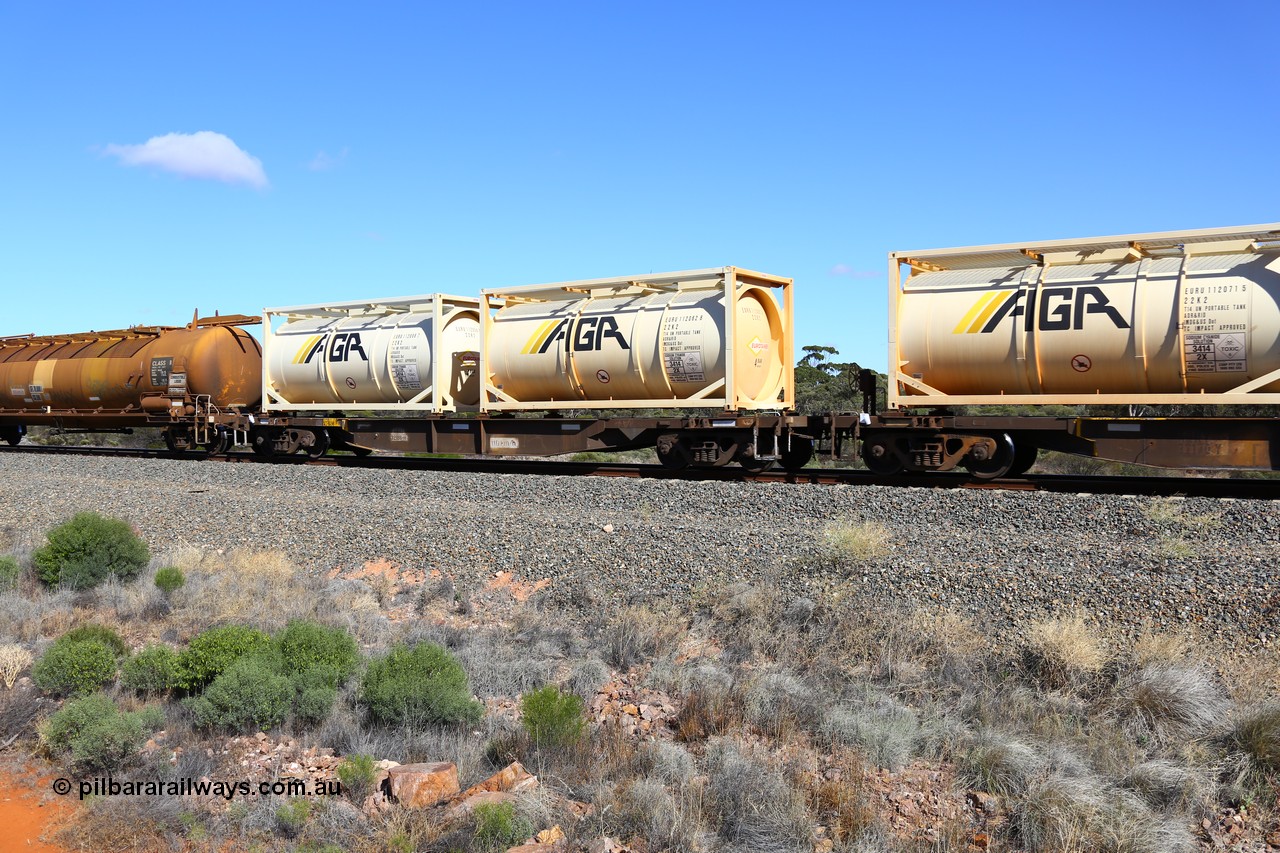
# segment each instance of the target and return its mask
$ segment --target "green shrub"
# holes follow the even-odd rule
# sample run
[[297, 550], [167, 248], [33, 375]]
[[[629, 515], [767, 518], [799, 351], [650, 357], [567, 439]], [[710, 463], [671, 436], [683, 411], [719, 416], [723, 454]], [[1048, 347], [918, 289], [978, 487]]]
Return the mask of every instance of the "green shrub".
[[440, 646], [422, 642], [414, 647], [396, 646], [385, 656], [372, 661], [362, 681], [360, 700], [375, 721], [392, 724], [417, 725], [432, 723], [475, 722], [482, 716], [483, 706], [471, 699], [466, 674], [456, 659]]
[[505, 849], [520, 843], [532, 835], [533, 827], [527, 819], [517, 815], [514, 804], [510, 802], [480, 804], [475, 808], [476, 828], [475, 837], [478, 843], [486, 850], [494, 850]]
[[583, 715], [584, 703], [580, 697], [572, 693], [563, 693], [554, 685], [547, 685], [523, 696], [521, 700], [522, 723], [535, 745], [556, 748], [572, 745], [580, 740], [585, 730], [586, 720]]
[[78, 771], [109, 771], [117, 768], [137, 754], [149, 733], [163, 725], [163, 715], [158, 708], [147, 708], [139, 712], [124, 713], [108, 698], [99, 693], [70, 701], [41, 727], [40, 736], [47, 749], [54, 752], [70, 752], [70, 765]]
[[177, 656], [168, 646], [154, 645], [145, 648], [124, 662], [121, 673], [121, 682], [124, 687], [137, 693], [149, 695], [160, 695], [166, 693], [174, 687], [177, 670]]
[[114, 679], [117, 667], [117, 659], [111, 648], [99, 640], [67, 641], [65, 636], [54, 643], [32, 667], [32, 678], [35, 684], [46, 692], [62, 695], [92, 693]]
[[247, 655], [264, 652], [271, 647], [271, 641], [266, 633], [246, 626], [230, 625], [206, 630], [192, 639], [187, 648], [179, 654], [176, 686], [190, 692], [197, 692], [211, 682], [237, 660]]
[[367, 796], [373, 792], [374, 782], [379, 772], [373, 756], [365, 754], [353, 754], [343, 758], [337, 766], [336, 772], [344, 791], [353, 802], [362, 803]]
[[302, 798], [292, 799], [278, 807], [275, 814], [277, 826], [284, 835], [291, 838], [295, 837], [300, 833], [311, 814], [312, 806], [309, 800]]
[[65, 633], [59, 640], [67, 642], [95, 641], [100, 642], [107, 646], [117, 658], [122, 658], [128, 655], [128, 646], [116, 631], [106, 626], [92, 623], [77, 627]]
[[185, 700], [199, 726], [207, 728], [221, 728], [235, 731], [266, 730], [282, 722], [289, 711], [295, 691], [289, 679], [278, 672], [278, 668], [271, 659], [256, 655], [237, 659], [214, 679], [201, 696]]
[[314, 622], [303, 620], [292, 620], [275, 639], [276, 647], [280, 653], [286, 673], [299, 673], [318, 667], [327, 667], [336, 675], [335, 688], [355, 671], [359, 661], [359, 651], [355, 641], [347, 632], [339, 628], [329, 628]]
[[0, 556], [0, 592], [10, 590], [17, 587], [21, 577], [21, 567], [16, 558], [8, 555]]
[[185, 579], [183, 572], [178, 567], [166, 567], [158, 570], [154, 579], [155, 586], [168, 598], [174, 591], [184, 585]]
[[77, 513], [71, 520], [50, 530], [47, 535], [48, 544], [33, 553], [32, 559], [40, 579], [49, 586], [61, 584], [77, 589], [86, 589], [97, 585], [112, 575], [124, 581], [135, 577], [150, 560], [148, 547], [123, 520], [104, 517], [94, 512]]
[[327, 718], [336, 699], [338, 682], [336, 672], [327, 666], [317, 666], [295, 675], [290, 679], [295, 689], [294, 712], [299, 721], [305, 724], [316, 724]]

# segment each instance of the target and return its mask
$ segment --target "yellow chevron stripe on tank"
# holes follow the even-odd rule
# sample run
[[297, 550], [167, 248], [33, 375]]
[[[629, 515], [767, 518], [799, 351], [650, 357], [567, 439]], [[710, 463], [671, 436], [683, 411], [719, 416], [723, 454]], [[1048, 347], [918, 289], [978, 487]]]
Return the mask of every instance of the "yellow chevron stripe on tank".
[[968, 330], [968, 333], [975, 333], [980, 332], [982, 328], [993, 313], [1009, 299], [1013, 295], [1014, 291], [1006, 291], [999, 294], [988, 303]]
[[953, 331], [953, 334], [961, 334], [966, 332], [974, 318], [990, 300], [994, 298], [997, 294], [996, 292], [989, 292], [981, 296], [959, 322]]

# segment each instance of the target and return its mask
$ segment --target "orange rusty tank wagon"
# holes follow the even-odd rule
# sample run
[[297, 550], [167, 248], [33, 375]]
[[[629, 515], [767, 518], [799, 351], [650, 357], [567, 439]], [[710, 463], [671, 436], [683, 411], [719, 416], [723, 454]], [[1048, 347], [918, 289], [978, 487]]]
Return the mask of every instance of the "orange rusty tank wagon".
[[[237, 315], [197, 319], [187, 326], [140, 326], [122, 330], [43, 336], [23, 336], [0, 339], [0, 437], [15, 445], [30, 425], [48, 425], [70, 430], [118, 429], [166, 423], [180, 417], [195, 423], [197, 412], [255, 410], [261, 396], [261, 349], [256, 339], [241, 327], [259, 323], [258, 318]], [[190, 443], [210, 443], [212, 437], [190, 435]], [[176, 446], [189, 446], [185, 437], [174, 431]]]

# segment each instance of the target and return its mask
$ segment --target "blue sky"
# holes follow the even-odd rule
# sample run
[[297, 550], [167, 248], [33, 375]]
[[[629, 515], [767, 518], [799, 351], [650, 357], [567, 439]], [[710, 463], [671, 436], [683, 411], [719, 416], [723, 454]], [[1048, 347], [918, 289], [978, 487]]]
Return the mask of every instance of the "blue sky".
[[194, 310], [255, 313], [266, 306], [443, 291], [468, 295], [486, 287], [734, 264], [796, 278], [798, 344], [827, 344], [867, 366], [885, 368], [885, 254], [895, 250], [1278, 221], [1278, 3], [775, 3], [374, 3], [63, 4], [0, 2], [0, 287], [5, 295], [0, 335], [185, 322]]

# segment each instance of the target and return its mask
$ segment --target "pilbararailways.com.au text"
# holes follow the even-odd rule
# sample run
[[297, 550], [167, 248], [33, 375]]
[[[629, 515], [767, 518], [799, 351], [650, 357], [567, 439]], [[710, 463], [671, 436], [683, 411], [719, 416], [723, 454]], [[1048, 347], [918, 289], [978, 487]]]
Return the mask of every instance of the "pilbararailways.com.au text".
[[[342, 783], [337, 780], [282, 779], [254, 784], [248, 781], [213, 780], [206, 778], [183, 778], [166, 780], [118, 781], [109, 776], [78, 780], [74, 785], [81, 800], [93, 796], [218, 796], [230, 801], [237, 797], [262, 796], [334, 796], [342, 794]], [[51, 786], [56, 794], [65, 795], [71, 793], [74, 784], [66, 778], [58, 778]]]

